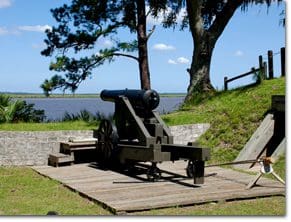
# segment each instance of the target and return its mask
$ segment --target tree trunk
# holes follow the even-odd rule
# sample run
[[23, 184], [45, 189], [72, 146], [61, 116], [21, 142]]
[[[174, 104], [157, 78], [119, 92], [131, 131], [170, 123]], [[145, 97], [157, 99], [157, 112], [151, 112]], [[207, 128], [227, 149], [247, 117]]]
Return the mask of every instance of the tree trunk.
[[193, 52], [191, 67], [189, 71], [190, 77], [190, 81], [187, 92], [186, 101], [190, 99], [194, 93], [200, 93], [212, 91], [214, 90], [213, 86], [211, 85], [210, 76], [210, 71], [211, 59], [214, 47], [216, 41], [210, 41], [208, 34], [207, 33], [198, 38], [196, 38], [194, 51]]
[[189, 25], [193, 40], [194, 46], [194, 50], [193, 54], [191, 67], [189, 71], [190, 77], [190, 83], [188, 89], [187, 95], [185, 101], [189, 100], [195, 93], [201, 93], [210, 91], [214, 89], [210, 81], [210, 71], [211, 59], [215, 45], [218, 39], [231, 18], [238, 7], [242, 4], [244, 0], [227, 1], [222, 10], [219, 14], [217, 14], [212, 23], [208, 28], [205, 28], [202, 12], [204, 0], [186, 0], [186, 4], [187, 12], [189, 19]]
[[141, 85], [141, 89], [151, 89], [150, 78], [150, 74], [148, 60], [147, 40], [148, 40], [146, 29], [146, 20], [145, 1], [143, 0], [137, 0], [137, 15], [138, 19], [137, 30], [138, 48], [139, 68]]

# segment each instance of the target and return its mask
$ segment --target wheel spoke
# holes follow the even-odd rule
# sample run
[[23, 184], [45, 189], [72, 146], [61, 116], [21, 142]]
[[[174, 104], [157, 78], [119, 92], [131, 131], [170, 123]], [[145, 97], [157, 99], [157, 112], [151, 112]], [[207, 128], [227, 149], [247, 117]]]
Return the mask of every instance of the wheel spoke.
[[100, 122], [100, 125], [98, 131], [98, 144], [99, 154], [101, 158], [101, 161], [107, 164], [109, 163], [111, 158], [112, 158], [114, 147], [115, 149], [115, 144], [117, 144], [118, 136], [117, 132], [116, 127], [113, 127], [113, 125], [110, 120], [104, 119]]

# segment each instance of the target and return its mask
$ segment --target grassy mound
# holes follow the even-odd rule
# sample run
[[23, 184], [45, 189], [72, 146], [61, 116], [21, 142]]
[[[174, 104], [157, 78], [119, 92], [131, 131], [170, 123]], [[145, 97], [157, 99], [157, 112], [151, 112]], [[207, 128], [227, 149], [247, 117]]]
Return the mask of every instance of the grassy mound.
[[267, 80], [258, 86], [246, 87], [224, 92], [219, 92], [211, 96], [203, 98], [197, 98], [193, 101], [186, 104], [178, 111], [164, 116], [163, 118], [168, 125], [175, 125], [195, 123], [210, 123], [211, 125], [210, 129], [199, 139], [201, 145], [211, 148], [212, 156], [212, 162], [219, 162], [230, 161], [235, 158], [259, 125], [270, 109], [271, 105], [271, 95], [285, 95], [285, 78], [278, 78], [280, 79]]

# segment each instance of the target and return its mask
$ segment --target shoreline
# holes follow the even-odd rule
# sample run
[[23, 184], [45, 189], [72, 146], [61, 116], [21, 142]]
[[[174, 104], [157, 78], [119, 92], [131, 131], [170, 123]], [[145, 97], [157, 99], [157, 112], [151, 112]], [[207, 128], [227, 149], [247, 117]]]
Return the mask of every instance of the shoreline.
[[[73, 95], [71, 94], [53, 94], [48, 97], [47, 98], [44, 94], [38, 93], [16, 93], [4, 92], [0, 92], [0, 94], [3, 94], [11, 96], [13, 98], [17, 98], [21, 99], [25, 98], [29, 99], [36, 98], [40, 99], [59, 98], [100, 98], [100, 94], [87, 93], [81, 94], [83, 93]], [[159, 93], [160, 97], [185, 97], [186, 95], [186, 93]]]

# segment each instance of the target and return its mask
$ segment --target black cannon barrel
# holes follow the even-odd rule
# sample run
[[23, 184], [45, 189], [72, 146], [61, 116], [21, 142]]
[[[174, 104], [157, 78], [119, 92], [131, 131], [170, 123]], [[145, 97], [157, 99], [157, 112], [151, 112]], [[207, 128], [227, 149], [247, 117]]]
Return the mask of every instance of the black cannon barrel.
[[121, 98], [122, 97], [127, 97], [128, 99], [132, 104], [135, 108], [151, 110], [153, 110], [158, 107], [160, 101], [159, 94], [154, 90], [142, 90], [130, 89], [126, 89], [124, 90], [103, 90], [100, 95], [100, 96], [102, 100], [107, 101], [115, 102]]

